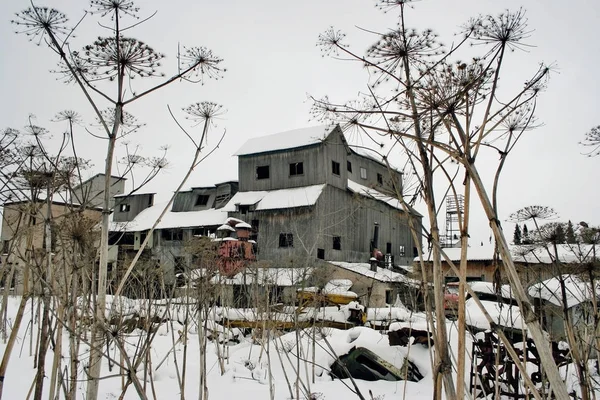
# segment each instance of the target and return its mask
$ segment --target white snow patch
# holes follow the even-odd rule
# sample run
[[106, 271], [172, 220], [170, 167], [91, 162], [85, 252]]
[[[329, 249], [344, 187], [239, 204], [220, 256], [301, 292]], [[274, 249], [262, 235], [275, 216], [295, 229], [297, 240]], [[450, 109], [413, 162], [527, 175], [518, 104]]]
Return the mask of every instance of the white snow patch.
[[234, 155], [238, 156], [261, 153], [280, 150], [297, 148], [316, 144], [321, 142], [337, 127], [334, 125], [322, 125], [318, 126], [298, 129], [249, 139], [242, 146]]

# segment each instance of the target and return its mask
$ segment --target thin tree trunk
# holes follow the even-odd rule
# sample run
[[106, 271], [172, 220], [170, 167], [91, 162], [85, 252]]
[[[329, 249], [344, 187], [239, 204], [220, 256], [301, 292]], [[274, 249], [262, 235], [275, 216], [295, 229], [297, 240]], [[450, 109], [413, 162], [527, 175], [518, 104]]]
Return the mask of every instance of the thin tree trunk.
[[[464, 279], [459, 280], [458, 307], [458, 324], [457, 328], [458, 332], [457, 367], [457, 398], [460, 399], [464, 398], [465, 392], [465, 373], [466, 363], [465, 361], [467, 353], [466, 348], [466, 289]], [[465, 181], [464, 206], [464, 212], [462, 216], [463, 223], [461, 235], [461, 251], [460, 274], [462, 277], [466, 277], [467, 273], [468, 232], [469, 226], [470, 202], [470, 179], [467, 174]]]
[[527, 325], [528, 331], [534, 342], [539, 353], [541, 363], [546, 371], [547, 377], [551, 387], [557, 398], [562, 399], [570, 398], [565, 384], [561, 377], [557, 366], [555, 362], [540, 324], [533, 310], [533, 307], [521, 283], [509, 249], [508, 244], [502, 230], [500, 223], [491, 203], [477, 169], [473, 162], [466, 162], [465, 166], [472, 180], [479, 197], [484, 210], [488, 218], [497, 243], [499, 252], [504, 266], [505, 271], [509, 279], [515, 298], [519, 305], [523, 319]]

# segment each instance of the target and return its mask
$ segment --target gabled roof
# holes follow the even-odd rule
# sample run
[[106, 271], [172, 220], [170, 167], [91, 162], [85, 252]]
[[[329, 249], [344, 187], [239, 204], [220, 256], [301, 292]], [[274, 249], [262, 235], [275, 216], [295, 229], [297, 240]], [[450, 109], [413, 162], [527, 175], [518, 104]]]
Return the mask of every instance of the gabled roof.
[[235, 204], [244, 205], [256, 205], [256, 211], [311, 206], [315, 204], [324, 189], [325, 184], [320, 185], [306, 186], [301, 187], [268, 191], [259, 191], [237, 192], [222, 210], [232, 212], [236, 211]]
[[262, 153], [298, 148], [317, 144], [322, 142], [338, 125], [322, 125], [313, 127], [298, 129], [249, 139], [244, 144], [234, 155], [239, 156]]

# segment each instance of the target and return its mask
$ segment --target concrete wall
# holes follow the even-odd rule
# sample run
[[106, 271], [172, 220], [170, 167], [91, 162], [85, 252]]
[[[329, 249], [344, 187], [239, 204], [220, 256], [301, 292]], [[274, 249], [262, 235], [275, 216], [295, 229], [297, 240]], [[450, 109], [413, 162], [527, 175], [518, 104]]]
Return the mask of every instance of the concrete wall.
[[[39, 276], [42, 267], [45, 274], [46, 257], [49, 253], [45, 249], [45, 221], [47, 214], [47, 204], [40, 202], [20, 202], [22, 203], [5, 204], [2, 217], [2, 231], [0, 236], [3, 244], [7, 240], [9, 252], [1, 255], [0, 275], [7, 273], [14, 266], [15, 275], [14, 279], [16, 284], [14, 292], [18, 294], [22, 293], [24, 268], [27, 263], [38, 270], [30, 272]], [[79, 250], [78, 255], [80, 262], [90, 264], [85, 266], [90, 267], [96, 255], [94, 244], [98, 232], [92, 228], [99, 223], [101, 216], [101, 211], [94, 209], [88, 209], [81, 211], [63, 203], [51, 203], [53, 252], [51, 252], [54, 278], [52, 282], [60, 287], [71, 274], [71, 257], [75, 238], [79, 235], [83, 234], [88, 247], [82, 250], [81, 244], [77, 244]], [[35, 224], [29, 225], [29, 214], [35, 219]], [[33, 252], [26, 251], [32, 247]], [[36, 292], [41, 288], [35, 287]]]

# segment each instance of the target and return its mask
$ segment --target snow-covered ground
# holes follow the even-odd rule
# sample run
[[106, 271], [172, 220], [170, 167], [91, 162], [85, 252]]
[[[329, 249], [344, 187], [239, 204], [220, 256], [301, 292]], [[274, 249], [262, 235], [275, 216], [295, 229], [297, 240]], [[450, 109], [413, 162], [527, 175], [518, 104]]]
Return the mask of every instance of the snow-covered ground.
[[[269, 338], [260, 330], [246, 336], [238, 329], [228, 330], [214, 321], [220, 317], [216, 310], [208, 313], [208, 320], [205, 324], [216, 340], [208, 343], [206, 364], [209, 399], [268, 399], [272, 389], [275, 399], [296, 398], [297, 371], [300, 398], [323, 399], [358, 398], [349, 379], [333, 380], [329, 374], [330, 366], [338, 356], [348, 353], [353, 347], [365, 347], [401, 370], [406, 358], [413, 362], [424, 377], [420, 382], [401, 381], [395, 382], [354, 380], [365, 399], [433, 399], [433, 389], [431, 360], [434, 352], [425, 345], [414, 343], [408, 346], [389, 346], [387, 334], [367, 327], [358, 327], [348, 330], [325, 328], [307, 329], [296, 332], [274, 334]], [[142, 317], [149, 314], [171, 315], [171, 321], [153, 325], [157, 335], [153, 339], [145, 375], [143, 362], [136, 373], [145, 387], [148, 399], [180, 399], [180, 381], [183, 377], [184, 352], [186, 352], [185, 383], [185, 399], [198, 399], [200, 376], [200, 349], [197, 320], [188, 318], [187, 331], [183, 322], [186, 315], [184, 299], [175, 299], [177, 304], [154, 303], [109, 297], [113, 314]], [[31, 348], [35, 353], [37, 334], [37, 318], [31, 318], [35, 300], [29, 300], [23, 322], [14, 348], [5, 380], [3, 399], [26, 399], [32, 387], [36, 371]], [[119, 399], [122, 393], [122, 380], [118, 366], [111, 365], [103, 359], [99, 399]], [[398, 321], [389, 326], [393, 330], [407, 327], [428, 331], [425, 316], [395, 307], [387, 313]], [[86, 379], [85, 369], [89, 358], [89, 347], [82, 342], [79, 354], [78, 388], [77, 399], [85, 399]], [[130, 359], [149, 333], [135, 328], [131, 333], [121, 333]], [[447, 325], [451, 355], [456, 366], [457, 336], [456, 322], [444, 321]], [[64, 329], [62, 343], [62, 370], [69, 362], [69, 333]], [[20, 297], [10, 297], [7, 317], [11, 328], [20, 301]], [[46, 359], [45, 398], [49, 389], [53, 354], [51, 345]], [[123, 399], [139, 399], [134, 387], [129, 386]], [[572, 367], [568, 371], [570, 389], [577, 386]], [[118, 350], [111, 346], [110, 355], [117, 363], [120, 359]], [[467, 334], [466, 351], [470, 358], [472, 339]], [[0, 353], [4, 355], [6, 343], [0, 340]], [[469, 376], [470, 362], [468, 360], [465, 377]], [[219, 362], [219, 354], [223, 359], [223, 372]], [[479, 316], [471, 315], [472, 320], [480, 321]], [[63, 389], [60, 388], [59, 398], [64, 398]], [[84, 343], [90, 337], [88, 332], [84, 337]], [[376, 318], [374, 309], [369, 317]]]
[[[358, 387], [367, 399], [374, 398], [411, 398], [416, 399], [432, 397], [431, 371], [429, 350], [421, 345], [414, 345], [409, 347], [389, 346], [387, 335], [366, 327], [358, 327], [350, 330], [318, 329], [315, 333], [314, 359], [312, 329], [299, 331], [299, 343], [295, 331], [267, 339], [261, 347], [262, 338], [244, 337], [234, 330], [241, 342], [225, 344], [209, 342], [207, 348], [207, 367], [209, 398], [216, 399], [238, 398], [249, 399], [269, 399], [269, 359], [275, 399], [289, 399], [295, 395], [296, 369], [297, 355], [303, 360], [300, 364], [300, 398], [308, 398], [307, 392], [313, 393], [315, 398], [324, 399], [355, 398], [349, 380], [333, 380], [328, 373], [330, 366], [339, 355], [346, 354], [354, 346], [367, 348], [400, 369], [406, 356], [415, 363], [424, 377], [420, 382], [356, 381]], [[175, 361], [176, 356], [181, 376], [184, 347], [181, 338], [185, 328], [180, 322], [173, 321], [160, 324], [152, 344], [151, 355], [153, 386], [147, 376], [147, 398], [168, 399], [181, 398]], [[3, 399], [26, 399], [35, 375], [34, 358], [30, 353], [31, 305], [28, 304], [17, 342], [13, 350], [5, 382]], [[185, 376], [185, 398], [198, 399], [200, 366], [198, 328], [192, 323], [188, 326], [187, 345], [187, 362]], [[122, 392], [118, 366], [113, 366], [111, 371], [105, 358], [102, 367], [102, 374], [105, 378], [100, 381], [100, 399], [118, 399]], [[77, 399], [85, 398], [86, 376], [83, 370], [89, 359], [89, 347], [81, 343], [78, 392]], [[148, 334], [144, 331], [137, 329], [124, 335], [128, 353], [133, 356], [137, 344]], [[69, 362], [69, 335], [65, 329], [63, 336], [62, 353], [62, 367]], [[8, 315], [10, 325], [14, 320], [20, 297], [10, 297]], [[46, 377], [44, 388], [48, 392], [52, 363], [52, 345], [46, 359]], [[132, 315], [136, 312], [135, 301], [127, 299], [121, 308], [125, 314]], [[221, 374], [217, 353], [217, 345], [220, 353], [225, 352], [225, 373]], [[139, 399], [132, 385], [123, 399]], [[33, 325], [32, 347], [34, 352], [38, 325]], [[119, 353], [112, 347], [110, 355], [119, 361]], [[142, 363], [137, 374], [143, 382], [144, 374]], [[222, 329], [220, 325], [210, 322], [209, 328]], [[4, 353], [6, 344], [2, 341], [0, 345], [0, 353]], [[284, 368], [292, 389], [291, 393], [284, 374]], [[114, 303], [122, 303], [116, 299], [110, 299]]]

